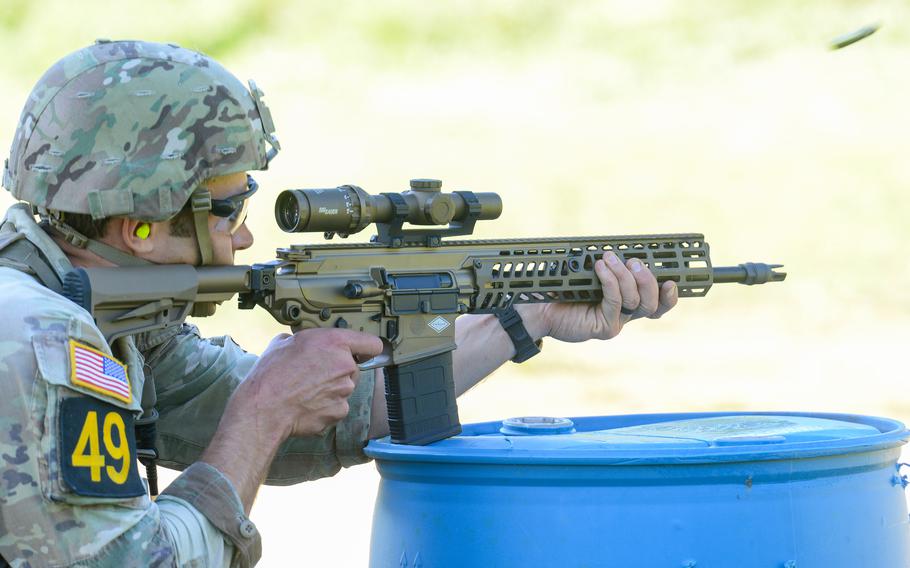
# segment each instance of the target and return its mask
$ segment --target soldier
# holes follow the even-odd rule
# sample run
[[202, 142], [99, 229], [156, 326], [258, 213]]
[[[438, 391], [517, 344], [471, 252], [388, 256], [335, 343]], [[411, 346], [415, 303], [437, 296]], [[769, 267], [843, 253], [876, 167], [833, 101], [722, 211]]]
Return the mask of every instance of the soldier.
[[[171, 44], [99, 41], [58, 61], [39, 81], [26, 102], [4, 170], [3, 184], [21, 203], [9, 208], [0, 231], [0, 310], [7, 322], [0, 334], [0, 555], [15, 566], [68, 565], [254, 565], [261, 554], [259, 534], [247, 516], [260, 483], [288, 484], [335, 474], [340, 468], [367, 461], [361, 449], [369, 438], [387, 435], [384, 390], [371, 372], [360, 376], [356, 361], [380, 353], [380, 339], [346, 329], [310, 330], [277, 336], [260, 357], [245, 353], [228, 337], [204, 339], [193, 325], [117, 339], [109, 345], [86, 312], [60, 295], [62, 276], [73, 267], [126, 266], [155, 263], [232, 264], [234, 252], [251, 246], [252, 236], [244, 223], [247, 201], [258, 187], [247, 171], [265, 169], [279, 148], [270, 116], [254, 83], [249, 90], [213, 59]], [[567, 341], [612, 338], [631, 318], [659, 317], [677, 303], [672, 281], [659, 288], [653, 276], [635, 259], [625, 266], [612, 254], [595, 265], [605, 293], [601, 305], [525, 305], [510, 335], [493, 316], [465, 316], [458, 319], [454, 366], [459, 394], [518, 353], [523, 360], [537, 351], [533, 343], [546, 335]], [[153, 502], [136, 468], [137, 452], [155, 450], [159, 462], [184, 472]]]

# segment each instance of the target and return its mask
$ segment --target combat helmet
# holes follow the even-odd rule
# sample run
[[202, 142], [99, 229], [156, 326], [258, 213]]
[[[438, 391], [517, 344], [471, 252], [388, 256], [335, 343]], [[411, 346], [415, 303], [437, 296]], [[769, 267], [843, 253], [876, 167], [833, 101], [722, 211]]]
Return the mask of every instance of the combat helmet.
[[216, 61], [200, 53], [174, 45], [149, 42], [97, 40], [95, 44], [72, 53], [54, 64], [39, 80], [26, 101], [4, 169], [2, 185], [18, 199], [29, 203], [72, 243], [105, 253], [104, 244], [83, 237], [63, 223], [66, 213], [90, 214], [95, 220], [119, 215], [151, 222], [172, 218], [192, 198], [203, 264], [212, 261], [207, 225], [210, 196], [200, 185], [203, 180], [224, 174], [264, 169], [279, 148], [271, 116], [261, 99], [262, 93], [251, 80], [249, 89]]

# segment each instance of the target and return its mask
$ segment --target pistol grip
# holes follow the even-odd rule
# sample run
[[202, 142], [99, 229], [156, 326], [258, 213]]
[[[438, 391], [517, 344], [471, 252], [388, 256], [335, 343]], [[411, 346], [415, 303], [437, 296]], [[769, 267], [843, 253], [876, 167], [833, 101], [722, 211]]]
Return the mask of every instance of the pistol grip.
[[461, 432], [456, 401], [452, 362], [452, 351], [410, 363], [390, 366], [385, 369], [385, 386], [389, 427], [393, 444], [424, 445], [456, 435]]

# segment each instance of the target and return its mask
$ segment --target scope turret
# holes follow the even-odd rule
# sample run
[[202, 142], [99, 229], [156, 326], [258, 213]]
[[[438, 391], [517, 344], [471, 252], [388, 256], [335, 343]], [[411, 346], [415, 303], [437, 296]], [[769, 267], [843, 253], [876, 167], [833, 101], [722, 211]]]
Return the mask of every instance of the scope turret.
[[325, 189], [292, 189], [281, 192], [276, 200], [275, 211], [277, 224], [286, 232], [322, 232], [344, 236], [359, 232], [374, 223], [400, 227], [405, 222], [415, 225], [432, 226], [450, 226], [450, 231], [439, 231], [440, 235], [453, 234], [467, 234], [458, 228], [472, 228], [475, 221], [497, 219], [502, 211], [502, 201], [498, 194], [461, 191], [441, 193], [442, 181], [429, 179], [412, 179], [410, 189], [401, 193], [386, 193], [371, 195], [358, 186], [348, 185]]

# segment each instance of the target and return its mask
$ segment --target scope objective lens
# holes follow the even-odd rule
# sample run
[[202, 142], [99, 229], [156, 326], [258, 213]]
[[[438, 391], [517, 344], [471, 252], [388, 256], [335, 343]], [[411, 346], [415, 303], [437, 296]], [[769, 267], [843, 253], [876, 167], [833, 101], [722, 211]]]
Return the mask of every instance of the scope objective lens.
[[282, 230], [286, 232], [298, 232], [302, 230], [301, 223], [301, 208], [305, 206], [308, 216], [308, 205], [305, 196], [298, 196], [294, 190], [288, 190], [280, 193], [276, 200], [275, 211], [276, 219], [277, 223]]

